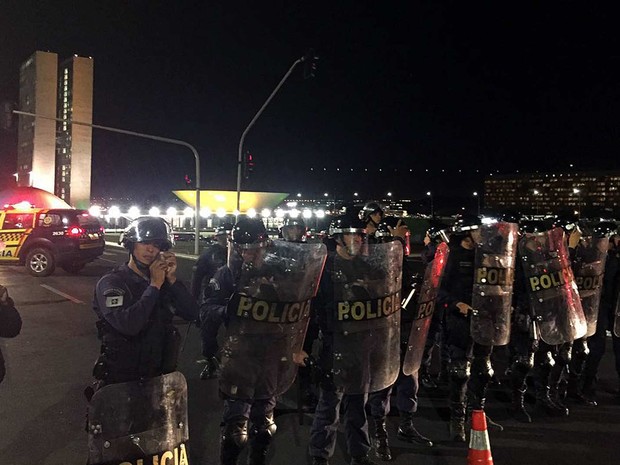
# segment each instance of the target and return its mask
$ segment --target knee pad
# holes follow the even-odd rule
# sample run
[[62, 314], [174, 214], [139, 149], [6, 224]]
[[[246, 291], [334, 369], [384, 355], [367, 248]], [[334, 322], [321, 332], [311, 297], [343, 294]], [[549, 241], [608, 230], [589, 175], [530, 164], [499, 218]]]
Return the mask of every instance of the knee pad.
[[581, 339], [574, 341], [572, 352], [574, 357], [578, 359], [582, 359], [586, 357], [590, 352], [587, 341], [586, 339]]
[[513, 359], [512, 368], [513, 371], [522, 372], [527, 372], [534, 367], [534, 354], [530, 354], [528, 355], [518, 355]]
[[564, 344], [560, 346], [556, 359], [559, 364], [566, 366], [570, 363], [572, 356], [572, 344], [568, 343], [569, 344]]
[[256, 423], [253, 423], [250, 433], [251, 439], [261, 442], [270, 442], [271, 439], [275, 434], [277, 430], [277, 426], [275, 423], [273, 413], [271, 413]]
[[485, 380], [489, 380], [493, 377], [494, 373], [491, 362], [490, 358], [483, 358], [485, 359], [474, 360], [473, 367], [474, 373], [480, 378]]
[[247, 427], [248, 421], [245, 417], [233, 419], [225, 423], [222, 429], [222, 441], [232, 443], [239, 448], [243, 448], [248, 441], [248, 431]]
[[449, 363], [448, 367], [448, 371], [452, 379], [457, 380], [464, 380], [468, 379], [471, 373], [471, 363], [465, 359], [460, 361], [454, 361]]

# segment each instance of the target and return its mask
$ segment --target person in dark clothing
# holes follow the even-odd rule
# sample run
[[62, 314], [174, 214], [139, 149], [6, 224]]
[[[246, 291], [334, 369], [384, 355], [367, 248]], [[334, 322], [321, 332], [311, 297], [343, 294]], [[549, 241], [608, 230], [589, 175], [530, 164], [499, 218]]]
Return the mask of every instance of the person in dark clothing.
[[[228, 238], [234, 225], [226, 223], [216, 228], [214, 237], [216, 242], [206, 249], [201, 255], [194, 266], [192, 280], [192, 294], [199, 304], [203, 302], [208, 285], [217, 270], [226, 264]], [[219, 362], [216, 357], [217, 347], [217, 333], [222, 323], [221, 319], [213, 318], [201, 310], [200, 315], [200, 329], [202, 354], [206, 360], [205, 366], [200, 375], [200, 379], [210, 379], [217, 376]]]
[[[616, 309], [620, 292], [620, 236], [617, 232], [617, 227], [608, 230], [611, 234], [603, 281], [603, 285], [596, 330], [595, 334], [588, 338], [590, 353], [587, 358], [583, 374], [582, 394], [591, 400], [596, 401], [596, 383], [599, 366], [605, 351], [607, 331], [611, 331], [613, 352], [615, 357], [615, 366], [617, 374], [620, 380], [620, 337], [614, 333], [614, 325]], [[618, 400], [620, 400], [620, 381], [618, 386]]]
[[473, 294], [475, 247], [477, 231], [481, 223], [477, 217], [464, 217], [458, 220], [450, 237], [450, 252], [439, 294], [439, 304], [445, 307], [445, 315], [446, 343], [448, 347], [450, 361], [448, 369], [450, 378], [449, 382], [450, 418], [450, 435], [453, 441], [465, 442], [466, 394], [469, 408], [483, 409], [486, 398], [486, 391], [493, 374], [490, 358], [493, 346], [483, 345], [473, 342], [470, 332], [471, 307]]
[[[397, 436], [400, 440], [426, 446], [431, 448], [434, 443], [417, 431], [413, 424], [413, 417], [418, 405], [418, 375], [406, 376], [400, 370], [398, 379], [394, 385], [377, 392], [370, 393], [368, 397], [368, 404], [374, 428], [374, 447], [377, 457], [385, 461], [391, 460], [391, 453], [386, 424], [386, 418], [391, 410], [390, 397], [394, 386], [396, 387], [396, 402], [399, 413], [400, 421]], [[386, 217], [375, 232], [375, 238], [380, 242], [399, 241], [404, 248], [409, 231], [407, 226], [399, 219], [392, 217]], [[414, 310], [408, 311], [403, 308], [401, 312], [401, 365], [406, 349], [414, 315]], [[403, 275], [401, 296], [405, 299], [412, 287], [414, 274], [408, 261], [403, 252]], [[412, 301], [411, 307], [415, 306]]]
[[122, 234], [119, 241], [130, 253], [129, 261], [103, 276], [96, 285], [93, 308], [98, 318], [97, 326], [102, 343], [100, 355], [94, 370], [95, 377], [98, 381], [97, 388], [108, 384], [128, 382], [175, 372], [180, 345], [180, 336], [172, 321], [175, 314], [189, 321], [196, 320], [198, 313], [198, 306], [184, 285], [176, 277], [177, 264], [175, 255], [169, 251], [173, 244], [170, 227], [163, 219], [151, 217], [141, 217], [131, 222]]
[[[1, 285], [0, 286], [0, 337], [5, 338], [11, 338], [15, 337], [20, 333], [22, 325], [22, 321], [19, 313], [15, 306], [13, 301], [9, 296], [7, 288]], [[5, 360], [0, 349], [0, 383], [2, 382], [6, 374]]]
[[[313, 306], [317, 314], [322, 336], [318, 363], [322, 374], [320, 385], [320, 396], [311, 430], [309, 450], [313, 465], [327, 465], [335, 450], [341, 404], [347, 447], [353, 465], [373, 465], [368, 456], [371, 446], [365, 409], [368, 393], [367, 381], [381, 374], [369, 372], [371, 366], [360, 350], [360, 342], [367, 335], [366, 331], [354, 332], [346, 353], [335, 359], [334, 347], [339, 340], [342, 345], [344, 317], [339, 317], [339, 302], [344, 306], [349, 302], [369, 299], [368, 289], [361, 283], [385, 278], [379, 275], [383, 270], [373, 268], [362, 256], [367, 246], [366, 239], [365, 223], [356, 216], [349, 213], [332, 221], [329, 232], [336, 242], [336, 251], [328, 255], [318, 294]], [[343, 364], [347, 361], [338, 375], [334, 370], [335, 363]]]

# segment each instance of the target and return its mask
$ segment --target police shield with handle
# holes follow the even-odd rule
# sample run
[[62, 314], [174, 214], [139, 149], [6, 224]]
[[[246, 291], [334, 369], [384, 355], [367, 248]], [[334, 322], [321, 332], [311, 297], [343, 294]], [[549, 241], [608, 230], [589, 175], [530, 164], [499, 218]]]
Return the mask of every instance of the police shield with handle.
[[587, 331], [587, 324], [572, 271], [566, 242], [564, 238], [564, 231], [559, 227], [545, 232], [527, 235], [519, 240], [519, 249], [531, 307], [537, 319], [541, 337], [547, 344], [554, 345], [572, 341], [585, 335]]
[[476, 245], [474, 267], [474, 281], [472, 299], [471, 334], [474, 341], [482, 345], [499, 346], [508, 344], [510, 337], [510, 319], [512, 304], [512, 297], [517, 240], [518, 225], [514, 223], [500, 222], [486, 225], [482, 225], [479, 229], [479, 241]]
[[164, 463], [170, 461], [181, 464], [188, 464], [187, 391], [184, 375], [175, 372], [180, 344], [180, 336], [172, 321], [175, 314], [189, 321], [195, 320], [198, 313], [197, 304], [183, 284], [176, 277], [176, 257], [169, 250], [173, 244], [170, 227], [163, 219], [152, 217], [141, 217], [131, 222], [121, 235], [119, 242], [130, 251], [129, 262], [115, 269], [100, 279], [95, 289], [94, 310], [98, 317], [97, 327], [102, 344], [101, 352], [93, 371], [96, 383], [85, 391], [88, 401], [89, 464], [115, 464]]
[[231, 262], [233, 273], [239, 275], [237, 288], [228, 305], [228, 323], [227, 334], [222, 351], [222, 368], [220, 380], [220, 389], [226, 395], [243, 399], [257, 397], [273, 397], [281, 395], [289, 389], [295, 378], [298, 369], [291, 356], [301, 351], [310, 317], [312, 299], [316, 294], [326, 255], [326, 247], [322, 244], [306, 244], [283, 241], [272, 241], [268, 247], [257, 253], [263, 253], [262, 257], [256, 257], [252, 264], [235, 261]]
[[596, 331], [598, 312], [601, 296], [605, 267], [605, 263], [609, 246], [609, 240], [608, 236], [590, 235], [592, 236], [582, 236], [578, 246], [575, 249], [575, 255], [572, 265], [575, 281], [577, 285], [582, 306], [587, 322], [587, 337], [592, 336]]
[[413, 311], [415, 314], [407, 346], [407, 351], [404, 358], [403, 367], [403, 373], [407, 375], [415, 374], [419, 370], [423, 356], [426, 341], [436, 303], [437, 295], [449, 253], [449, 249], [446, 243], [442, 243], [437, 246], [433, 261], [426, 267], [424, 280], [418, 295]]
[[400, 297], [402, 273], [402, 246], [395, 242], [379, 244], [368, 244], [368, 255], [361, 258], [358, 266], [353, 269], [341, 262], [335, 262], [334, 275], [348, 278], [348, 283], [334, 281], [334, 292], [338, 299], [334, 338], [334, 351], [333, 372], [335, 384], [343, 389], [345, 393], [358, 394], [382, 390], [394, 383], [399, 373], [400, 331]]

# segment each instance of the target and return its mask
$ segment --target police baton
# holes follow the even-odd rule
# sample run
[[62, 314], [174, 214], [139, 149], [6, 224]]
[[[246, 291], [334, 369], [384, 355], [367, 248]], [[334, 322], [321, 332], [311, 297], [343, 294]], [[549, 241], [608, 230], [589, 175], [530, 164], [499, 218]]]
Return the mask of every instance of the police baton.
[[415, 287], [413, 287], [407, 296], [402, 300], [401, 304], [401, 308], [406, 308], [415, 293], [417, 288]]
[[194, 321], [189, 321], [183, 342], [183, 343], [181, 347], [181, 353], [183, 353], [189, 336], [190, 329], [194, 323]]

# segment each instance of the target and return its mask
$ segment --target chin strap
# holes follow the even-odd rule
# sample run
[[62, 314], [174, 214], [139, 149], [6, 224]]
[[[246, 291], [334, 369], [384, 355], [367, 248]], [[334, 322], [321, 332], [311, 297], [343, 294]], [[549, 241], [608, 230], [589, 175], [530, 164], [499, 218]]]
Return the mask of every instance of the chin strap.
[[131, 257], [132, 257], [135, 264], [139, 271], [141, 272], [148, 277], [150, 276], [150, 269], [149, 265], [146, 264], [139, 261], [133, 253], [131, 253]]

